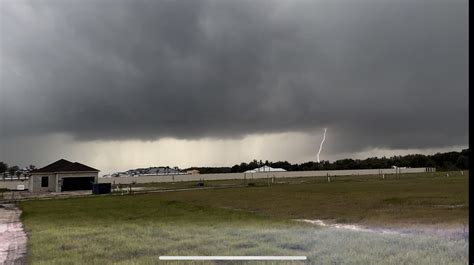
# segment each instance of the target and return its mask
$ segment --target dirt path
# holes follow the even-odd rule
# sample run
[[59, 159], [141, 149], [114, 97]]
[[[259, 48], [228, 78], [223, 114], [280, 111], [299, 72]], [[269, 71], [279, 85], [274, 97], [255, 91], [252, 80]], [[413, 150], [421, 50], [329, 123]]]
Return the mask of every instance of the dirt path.
[[25, 264], [26, 245], [27, 241], [26, 233], [24, 231], [23, 226], [19, 219], [21, 212], [15, 205], [11, 204], [0, 204], [0, 264], [10, 265], [11, 264]]

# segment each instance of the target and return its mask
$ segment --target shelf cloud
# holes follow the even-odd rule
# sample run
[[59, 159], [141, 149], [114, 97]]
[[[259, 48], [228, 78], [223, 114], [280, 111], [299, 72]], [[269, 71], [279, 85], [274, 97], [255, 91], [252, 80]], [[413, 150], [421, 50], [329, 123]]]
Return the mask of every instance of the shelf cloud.
[[359, 152], [368, 148], [413, 149], [434, 148], [468, 144], [468, 1], [453, 0], [381, 1], [209, 1], [205, 0], [181, 1], [100, 1], [46, 1], [5, 1], [0, 12], [2, 22], [0, 115], [2, 142], [17, 137], [33, 137], [57, 134], [71, 135], [77, 142], [102, 141], [157, 141], [164, 138], [192, 140], [207, 139], [242, 139], [246, 136], [293, 132], [314, 135], [318, 143], [322, 129], [328, 127], [334, 140], [329, 148], [334, 152]]

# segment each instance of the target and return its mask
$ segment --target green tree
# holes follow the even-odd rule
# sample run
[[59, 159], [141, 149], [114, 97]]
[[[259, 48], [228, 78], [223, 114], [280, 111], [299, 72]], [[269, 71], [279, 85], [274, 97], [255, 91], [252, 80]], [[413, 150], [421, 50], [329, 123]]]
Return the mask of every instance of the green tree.
[[428, 158], [426, 163], [425, 167], [436, 168], [436, 163], [430, 158]]
[[468, 157], [461, 155], [460, 155], [457, 160], [455, 164], [455, 166], [459, 169], [468, 169], [469, 167], [469, 161]]
[[22, 174], [23, 173], [19, 170], [15, 172], [16, 175], [18, 180], [20, 180], [20, 178]]
[[251, 170], [252, 169], [258, 168], [258, 164], [259, 165], [257, 160], [255, 158], [253, 161], [248, 164], [248, 166]]
[[27, 171], [30, 172], [35, 170], [36, 168], [37, 167], [33, 165], [29, 165], [27, 168]]
[[19, 169], [19, 167], [17, 166], [13, 166], [8, 169], [8, 174], [9, 172], [10, 177], [13, 177], [15, 174]]
[[0, 173], [3, 173], [7, 171], [8, 169], [8, 164], [4, 163], [5, 162], [0, 162]]

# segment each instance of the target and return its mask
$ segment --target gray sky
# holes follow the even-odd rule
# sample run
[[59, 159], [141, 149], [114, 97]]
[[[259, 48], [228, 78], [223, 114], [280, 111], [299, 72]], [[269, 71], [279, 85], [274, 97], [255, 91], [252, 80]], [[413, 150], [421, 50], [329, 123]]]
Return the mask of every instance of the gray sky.
[[22, 165], [33, 163], [40, 166], [64, 157], [91, 164], [107, 172], [130, 167], [166, 164], [181, 166], [206, 165], [230, 165], [253, 158], [297, 162], [315, 160], [324, 127], [329, 129], [321, 159], [329, 159], [365, 155], [401, 154], [415, 151], [424, 153], [466, 147], [468, 143], [468, 1], [455, 0], [301, 1], [184, 0], [178, 1], [86, 0], [43, 1], [1, 0], [1, 22], [0, 161]]

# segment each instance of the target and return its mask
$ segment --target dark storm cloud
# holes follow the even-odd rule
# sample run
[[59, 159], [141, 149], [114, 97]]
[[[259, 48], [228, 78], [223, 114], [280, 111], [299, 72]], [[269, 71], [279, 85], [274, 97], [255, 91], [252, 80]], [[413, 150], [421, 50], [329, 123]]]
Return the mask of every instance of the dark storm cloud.
[[16, 135], [63, 133], [70, 134], [81, 140], [188, 138], [214, 137], [219, 138], [240, 137], [247, 134], [290, 131], [313, 132], [327, 126], [339, 140], [333, 148], [347, 152], [370, 147], [405, 148], [423, 148], [467, 144], [468, 94], [468, 20], [467, 1], [157, 1], [97, 1], [79, 1], [5, 2], [2, 9], [2, 95], [1, 105], [2, 133], [6, 138]]

